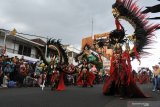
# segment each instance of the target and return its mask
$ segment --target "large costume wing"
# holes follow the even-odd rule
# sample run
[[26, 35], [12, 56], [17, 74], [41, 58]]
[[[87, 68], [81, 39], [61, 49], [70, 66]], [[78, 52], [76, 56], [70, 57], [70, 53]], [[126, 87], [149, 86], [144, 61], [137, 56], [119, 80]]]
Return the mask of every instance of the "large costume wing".
[[116, 0], [116, 2], [112, 5], [114, 6], [112, 6], [115, 11], [116, 9], [116, 12], [114, 12], [114, 16], [119, 19], [123, 19], [127, 21], [132, 25], [135, 30], [134, 29], [133, 39], [134, 37], [133, 41], [135, 46], [136, 46], [137, 52], [141, 54], [145, 53], [144, 49], [146, 49], [146, 47], [144, 46], [146, 46], [153, 42], [153, 41], [152, 37], [154, 36], [153, 32], [159, 27], [160, 27], [160, 25], [158, 24], [150, 24], [148, 20], [146, 12], [145, 14], [142, 14], [142, 8], [139, 8], [136, 4], [137, 1], [131, 0]]

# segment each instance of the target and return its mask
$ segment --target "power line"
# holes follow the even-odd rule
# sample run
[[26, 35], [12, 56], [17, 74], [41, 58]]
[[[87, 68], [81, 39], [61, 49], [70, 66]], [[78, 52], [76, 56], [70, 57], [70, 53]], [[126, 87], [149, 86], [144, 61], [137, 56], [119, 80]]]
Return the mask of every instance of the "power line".
[[48, 39], [48, 37], [39, 36], [30, 34], [22, 33], [17, 32], [17, 34], [21, 34], [24, 35], [37, 37], [42, 38]]
[[[23, 35], [31, 36], [34, 37], [32, 36], [37, 37], [47, 39], [49, 38], [47, 37], [46, 37], [35, 35], [25, 33], [17, 32], [15, 33]], [[10, 30], [2, 29], [0, 29], [1, 31], [10, 32]]]

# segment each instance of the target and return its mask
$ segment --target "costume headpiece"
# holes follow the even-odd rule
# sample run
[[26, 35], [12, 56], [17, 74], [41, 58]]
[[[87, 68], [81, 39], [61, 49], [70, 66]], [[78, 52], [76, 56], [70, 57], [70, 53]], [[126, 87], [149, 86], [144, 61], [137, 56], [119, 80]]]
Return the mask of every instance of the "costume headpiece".
[[142, 8], [139, 8], [136, 4], [137, 1], [131, 0], [116, 0], [116, 1], [112, 6], [112, 8], [116, 11], [113, 11], [113, 15], [117, 18], [119, 19], [123, 19], [127, 21], [133, 26], [135, 30], [133, 35], [135, 36], [136, 42], [135, 40], [136, 44], [135, 42], [137, 49], [137, 51], [143, 53], [141, 52], [145, 52], [142, 50], [147, 48], [143, 47], [149, 44], [152, 43], [151, 37], [152, 38], [154, 34], [153, 33], [160, 25], [158, 24], [149, 24], [149, 22], [147, 18], [147, 14], [142, 14]]

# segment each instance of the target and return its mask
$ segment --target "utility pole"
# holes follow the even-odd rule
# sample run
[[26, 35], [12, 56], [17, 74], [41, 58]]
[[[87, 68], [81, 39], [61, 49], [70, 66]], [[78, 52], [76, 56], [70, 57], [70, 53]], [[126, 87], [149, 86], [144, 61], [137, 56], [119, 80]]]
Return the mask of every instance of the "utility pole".
[[91, 28], [91, 33], [92, 39], [94, 39], [93, 28], [93, 18], [92, 16]]
[[45, 50], [45, 57], [47, 57], [47, 47], [48, 49], [47, 45], [48, 37], [47, 35], [46, 45]]
[[4, 47], [6, 44], [6, 35], [7, 37], [6, 31], [4, 31]]

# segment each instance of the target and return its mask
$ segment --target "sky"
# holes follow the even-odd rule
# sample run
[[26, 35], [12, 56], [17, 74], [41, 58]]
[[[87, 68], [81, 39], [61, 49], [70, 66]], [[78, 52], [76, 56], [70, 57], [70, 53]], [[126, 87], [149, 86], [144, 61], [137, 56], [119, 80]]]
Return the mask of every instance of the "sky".
[[[115, 29], [114, 20], [113, 16], [112, 15], [112, 4], [116, 1], [114, 0], [0, 0], [1, 1], [0, 6], [0, 28], [4, 29], [11, 30], [14, 28], [19, 32], [47, 37], [50, 38], [50, 37], [58, 39], [62, 39], [62, 43], [67, 44], [71, 44], [80, 49], [82, 37], [86, 37], [92, 34], [92, 18], [93, 20], [93, 34], [108, 32], [114, 29]], [[151, 66], [154, 64], [156, 64], [160, 55], [160, 48], [159, 50], [160, 42], [160, 37], [157, 36], [160, 34], [159, 30], [155, 33], [157, 37], [153, 38], [158, 42], [153, 44], [152, 44], [155, 49], [150, 50], [146, 50], [153, 54], [147, 58], [143, 58], [142, 60], [141, 66]], [[136, 3], [141, 7], [151, 6], [160, 3], [159, 1], [155, 0], [140, 0]], [[133, 28], [128, 24], [125, 24], [125, 28], [129, 33], [133, 32]], [[135, 68], [139, 66], [134, 60], [133, 64]], [[149, 16], [158, 16], [158, 14], [149, 14]], [[151, 21], [151, 23], [160, 23], [160, 21]], [[127, 22], [122, 21], [122, 25], [123, 24]]]

